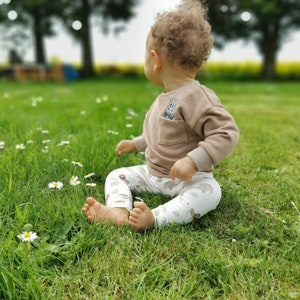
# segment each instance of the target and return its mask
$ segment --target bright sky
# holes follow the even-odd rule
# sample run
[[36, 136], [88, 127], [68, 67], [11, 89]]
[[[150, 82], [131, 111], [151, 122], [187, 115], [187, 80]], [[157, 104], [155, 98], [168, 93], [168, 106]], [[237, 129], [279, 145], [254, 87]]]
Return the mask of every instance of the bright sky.
[[[136, 7], [136, 15], [126, 26], [126, 30], [117, 36], [111, 34], [107, 36], [103, 35], [99, 28], [94, 28], [92, 36], [93, 40], [93, 54], [95, 62], [125, 62], [142, 63], [144, 59], [145, 43], [145, 39], [157, 13], [166, 9], [173, 7], [181, 1], [179, 0], [140, 0], [141, 4]], [[67, 63], [78, 62], [81, 60], [80, 49], [79, 45], [69, 36], [65, 34], [63, 30], [59, 30], [59, 33], [53, 38], [46, 40], [46, 49], [48, 60], [54, 57], [58, 57], [63, 61]], [[242, 42], [228, 43], [223, 51], [213, 50], [210, 57], [210, 61], [223, 61], [260, 60], [260, 56], [257, 51], [254, 45], [250, 43], [246, 44]], [[290, 38], [280, 52], [278, 58], [283, 61], [300, 60], [299, 47], [300, 49], [300, 30]], [[32, 51], [26, 52], [26, 61], [33, 61], [33, 56]], [[4, 52], [0, 50], [0, 61], [5, 59]]]

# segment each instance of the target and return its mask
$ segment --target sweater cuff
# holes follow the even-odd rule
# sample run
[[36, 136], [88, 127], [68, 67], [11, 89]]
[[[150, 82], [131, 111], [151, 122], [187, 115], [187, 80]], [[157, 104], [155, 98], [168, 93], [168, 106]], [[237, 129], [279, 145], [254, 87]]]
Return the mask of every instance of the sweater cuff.
[[141, 152], [145, 151], [145, 150], [147, 146], [143, 137], [144, 136], [140, 136], [140, 137], [133, 138], [133, 143], [135, 144], [136, 150], [137, 152]]
[[208, 154], [202, 147], [198, 147], [187, 154], [188, 158], [189, 156], [195, 164], [198, 170], [199, 171], [203, 171], [211, 169], [213, 164], [212, 160]]

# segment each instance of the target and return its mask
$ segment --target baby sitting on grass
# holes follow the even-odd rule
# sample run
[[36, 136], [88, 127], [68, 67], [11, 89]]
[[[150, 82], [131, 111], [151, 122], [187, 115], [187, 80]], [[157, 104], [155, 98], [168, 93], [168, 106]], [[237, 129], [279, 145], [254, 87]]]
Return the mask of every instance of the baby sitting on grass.
[[[122, 140], [116, 147], [116, 154], [121, 157], [124, 153], [145, 151], [146, 165], [126, 167], [114, 170], [107, 176], [105, 184], [105, 197], [106, 205], [102, 205], [92, 197], [88, 197], [82, 209], [88, 221], [97, 222], [111, 223], [117, 226], [128, 224], [133, 230], [141, 231], [170, 224], [187, 224], [215, 209], [222, 198], [220, 186], [213, 176], [213, 165], [217, 164], [231, 152], [238, 142], [239, 134], [238, 128], [233, 118], [222, 106], [219, 99], [213, 91], [199, 83], [195, 78], [199, 69], [208, 58], [213, 44], [213, 39], [211, 35], [211, 28], [206, 18], [206, 8], [198, 1], [184, 0], [173, 10], [159, 14], [147, 37], [145, 59], [145, 74], [148, 80], [154, 84], [162, 86], [164, 90], [154, 101], [147, 113], [144, 122], [142, 135], [132, 140]], [[133, 203], [131, 191], [159, 193], [170, 196], [171, 200], [153, 209], [140, 200]]]

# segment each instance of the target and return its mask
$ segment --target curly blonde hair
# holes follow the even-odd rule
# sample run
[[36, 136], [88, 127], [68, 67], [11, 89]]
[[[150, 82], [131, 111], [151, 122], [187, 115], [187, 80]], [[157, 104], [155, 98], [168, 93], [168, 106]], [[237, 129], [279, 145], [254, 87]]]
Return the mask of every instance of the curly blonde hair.
[[203, 2], [195, 0], [183, 0], [176, 8], [176, 9], [164, 12], [158, 14], [155, 22], [151, 28], [151, 33], [154, 40], [154, 48], [162, 53], [170, 63], [178, 65], [184, 68], [195, 68], [199, 69], [203, 63], [208, 59], [211, 50], [213, 46], [213, 38], [211, 35], [211, 27], [207, 20], [207, 9]]

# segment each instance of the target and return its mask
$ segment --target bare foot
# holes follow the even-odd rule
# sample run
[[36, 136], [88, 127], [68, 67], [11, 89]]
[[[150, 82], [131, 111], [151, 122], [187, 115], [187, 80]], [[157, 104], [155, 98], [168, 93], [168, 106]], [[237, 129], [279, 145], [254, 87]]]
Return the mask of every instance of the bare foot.
[[117, 226], [123, 225], [124, 224], [128, 224], [128, 212], [126, 208], [110, 207], [103, 205], [91, 197], [88, 197], [82, 209], [82, 212], [86, 214], [86, 218], [89, 222], [98, 223], [102, 222], [105, 223], [111, 223]]
[[148, 229], [150, 229], [154, 227], [154, 218], [152, 213], [149, 207], [143, 202], [135, 202], [134, 204], [134, 208], [130, 211], [129, 220], [129, 225], [136, 231], [140, 231], [138, 232], [144, 231]]

